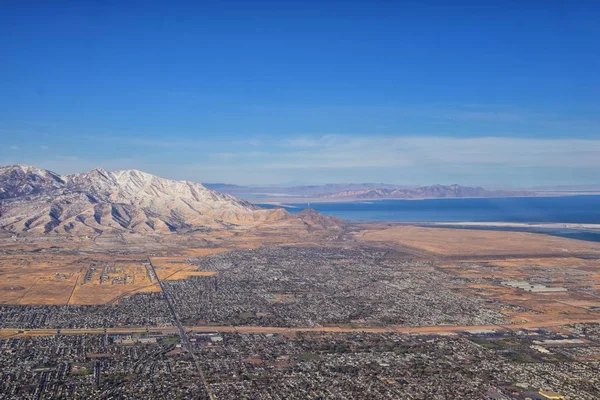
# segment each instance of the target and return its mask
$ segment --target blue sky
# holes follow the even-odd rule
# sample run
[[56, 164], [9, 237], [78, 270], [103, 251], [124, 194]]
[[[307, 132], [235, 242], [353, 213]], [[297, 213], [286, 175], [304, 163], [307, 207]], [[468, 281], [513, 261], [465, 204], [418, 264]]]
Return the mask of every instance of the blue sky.
[[245, 184], [356, 182], [384, 182], [404, 184], [456, 183], [495, 186], [522, 186], [564, 184], [600, 184], [600, 4], [596, 1], [496, 2], [466, 1], [284, 1], [128, 2], [0, 2], [0, 164], [23, 163], [38, 165], [62, 173], [79, 172], [99, 166], [109, 169], [135, 168], [177, 179]]

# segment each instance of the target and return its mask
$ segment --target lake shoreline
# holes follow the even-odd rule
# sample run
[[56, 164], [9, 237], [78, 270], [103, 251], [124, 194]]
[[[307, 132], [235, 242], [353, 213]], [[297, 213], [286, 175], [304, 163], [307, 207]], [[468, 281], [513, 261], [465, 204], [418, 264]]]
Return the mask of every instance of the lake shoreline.
[[[391, 225], [407, 225], [428, 227], [491, 230], [509, 230], [550, 234], [574, 238], [583, 238], [587, 240], [600, 241], [600, 196], [590, 195], [581, 196], [531, 197], [429, 199], [419, 199], [419, 201], [392, 200], [333, 202], [325, 202], [311, 203], [309, 207], [325, 215], [341, 218], [352, 224], [363, 225], [371, 223], [383, 223]], [[286, 203], [282, 205], [260, 204], [267, 208], [283, 207], [294, 214], [308, 207], [309, 203]]]
[[391, 201], [408, 201], [447, 200], [468, 200], [479, 199], [483, 200], [490, 199], [518, 199], [541, 198], [557, 198], [583, 196], [598, 196], [598, 193], [578, 194], [544, 194], [528, 196], [511, 196], [489, 197], [433, 197], [411, 198], [376, 198], [372, 199], [350, 198], [286, 198], [252, 198], [242, 197], [254, 204], [259, 205], [266, 205], [286, 207], [292, 208], [301, 205], [315, 203], [313, 204], [332, 203], [362, 203], [366, 204], [374, 202]]
[[435, 226], [438, 227], [450, 226], [473, 227], [481, 227], [514, 228], [531, 228], [554, 229], [565, 229], [588, 230], [596, 230], [600, 231], [600, 224], [565, 223], [524, 223], [502, 222], [474, 222], [464, 221], [462, 222], [426, 222], [414, 223], [414, 224]]

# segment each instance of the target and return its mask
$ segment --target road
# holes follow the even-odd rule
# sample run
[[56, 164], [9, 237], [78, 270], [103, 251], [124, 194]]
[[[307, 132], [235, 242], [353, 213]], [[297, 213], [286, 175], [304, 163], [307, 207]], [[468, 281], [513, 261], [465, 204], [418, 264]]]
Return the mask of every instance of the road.
[[164, 287], [163, 281], [160, 278], [155, 269], [150, 257], [148, 257], [148, 263], [160, 287], [166, 302], [172, 315], [173, 321], [178, 331], [181, 338], [182, 344], [191, 356], [196, 369], [201, 379], [206, 392], [210, 400], [214, 400], [215, 398], [210, 389], [208, 382], [202, 369], [198, 362], [197, 357], [193, 350], [188, 338], [185, 330], [178, 317], [177, 313], [169, 296]]
[[[512, 324], [500, 325], [453, 325], [419, 326], [393, 325], [381, 327], [359, 327], [335, 326], [305, 327], [284, 327], [250, 326], [213, 325], [193, 326], [186, 326], [148, 327], [121, 327], [117, 328], [61, 329], [60, 333], [64, 335], [75, 334], [131, 334], [149, 332], [167, 334], [171, 333], [192, 332], [252, 333], [269, 333], [290, 334], [298, 332], [317, 332], [350, 333], [354, 332], [377, 333], [393, 332], [404, 334], [434, 334], [455, 333], [467, 331], [494, 330], [494, 331], [559, 327], [565, 325], [583, 323], [600, 323], [600, 318], [592, 316], [588, 318], [565, 318], [558, 320], [543, 320]], [[29, 329], [4, 328], [0, 330], [0, 340], [12, 337], [41, 336], [56, 335], [57, 329]], [[190, 345], [186, 335], [185, 345]]]

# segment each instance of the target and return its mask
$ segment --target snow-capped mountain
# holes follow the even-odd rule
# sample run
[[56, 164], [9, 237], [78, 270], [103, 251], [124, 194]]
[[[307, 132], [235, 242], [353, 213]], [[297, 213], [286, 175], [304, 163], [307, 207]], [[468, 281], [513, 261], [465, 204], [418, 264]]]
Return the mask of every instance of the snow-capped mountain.
[[198, 183], [169, 180], [135, 170], [126, 170], [113, 172], [97, 169], [84, 173], [61, 176], [53, 172], [30, 166], [15, 165], [0, 168], [0, 228], [13, 232], [91, 234], [109, 231], [158, 232], [184, 231], [205, 227], [215, 228], [236, 225], [249, 226], [266, 220], [286, 216], [279, 210], [263, 210], [232, 196], [213, 191]]
[[0, 167], [0, 201], [13, 198], [39, 194], [64, 187], [65, 182], [61, 176], [49, 171], [30, 166], [22, 165], [13, 165], [15, 166]]

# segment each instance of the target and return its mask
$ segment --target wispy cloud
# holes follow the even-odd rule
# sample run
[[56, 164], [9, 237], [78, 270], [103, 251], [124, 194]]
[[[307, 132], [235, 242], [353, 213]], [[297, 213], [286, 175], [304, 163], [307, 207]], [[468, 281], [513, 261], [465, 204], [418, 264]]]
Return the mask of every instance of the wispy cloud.
[[303, 135], [277, 142], [264, 151], [234, 151], [223, 154], [216, 154], [205, 162], [199, 162], [186, 166], [186, 172], [197, 175], [206, 181], [226, 181], [236, 183], [281, 183], [296, 180], [312, 183], [372, 181], [383, 181], [408, 184], [453, 183], [493, 185], [532, 185], [543, 182], [571, 183], [575, 181], [597, 183], [596, 172], [600, 166], [600, 139], [547, 139], [496, 137], [461, 138], [433, 136], [325, 135], [315, 136]]
[[302, 137], [290, 140], [285, 146], [291, 149], [285, 156], [285, 162], [270, 164], [273, 168], [293, 167], [316, 168], [394, 167], [405, 166], [476, 164], [498, 164], [515, 167], [584, 167], [593, 168], [600, 167], [600, 140], [586, 139], [547, 139], [496, 137], [463, 138], [431, 136], [359, 136], [326, 135], [319, 137]]
[[185, 155], [176, 148], [177, 159], [159, 156], [171, 152], [171, 146], [161, 154], [162, 140], [143, 142], [142, 146], [156, 146], [154, 150], [120, 155], [110, 158], [99, 155], [92, 158], [75, 155], [58, 155], [45, 151], [44, 155], [18, 156], [22, 152], [5, 153], [7, 159], [18, 158], [17, 162], [30, 163], [64, 173], [78, 172], [101, 166], [109, 170], [133, 168], [175, 179], [210, 182], [218, 181], [245, 184], [283, 183], [293, 181], [301, 181], [309, 183], [384, 181], [392, 183], [419, 184], [438, 183], [534, 185], [538, 183], [568, 184], [573, 183], [598, 183], [597, 172], [600, 167], [600, 139], [489, 137], [464, 137], [401, 135], [354, 135], [324, 134], [320, 135], [302, 135], [286, 138], [264, 138], [254, 146], [242, 145], [221, 146], [219, 142], [203, 143], [199, 141], [173, 138], [171, 145], [195, 146]]

